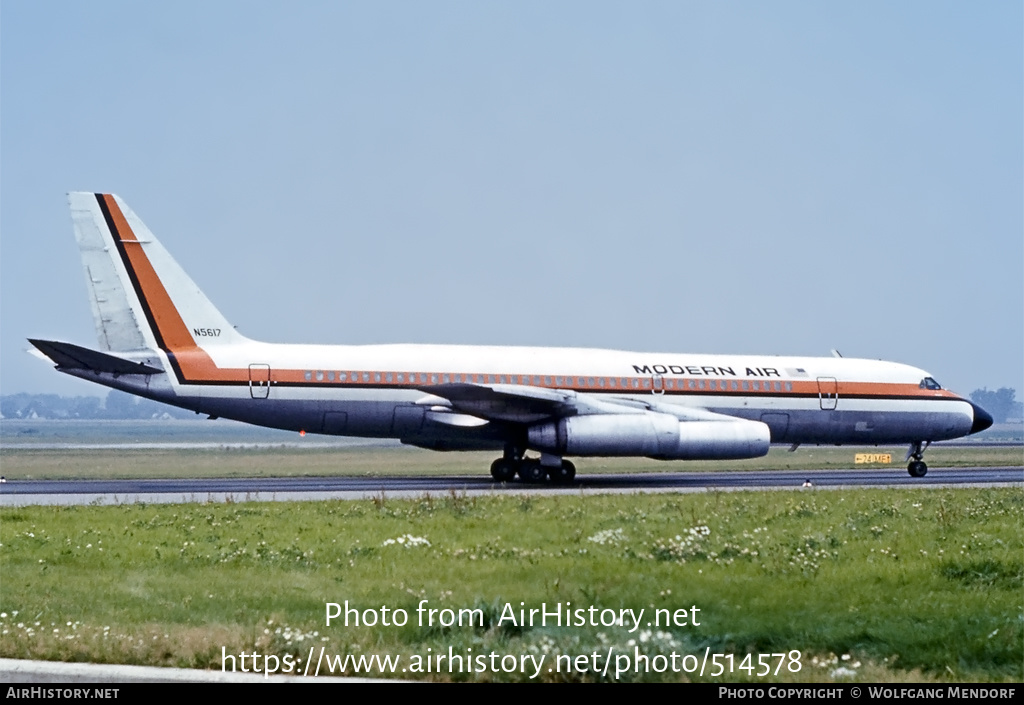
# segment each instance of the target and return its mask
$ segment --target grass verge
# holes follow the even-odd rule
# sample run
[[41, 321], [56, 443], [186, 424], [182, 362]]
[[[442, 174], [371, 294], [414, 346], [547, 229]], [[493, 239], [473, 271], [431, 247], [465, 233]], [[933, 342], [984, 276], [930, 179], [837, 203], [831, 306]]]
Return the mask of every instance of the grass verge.
[[[695, 672], [620, 672], [617, 680], [909, 680], [1020, 681], [1024, 651], [1024, 496], [1012, 488], [977, 490], [942, 489], [716, 493], [688, 495], [466, 497], [456, 493], [410, 500], [268, 504], [200, 504], [165, 506], [0, 508], [0, 655], [7, 657], [194, 667], [220, 669], [223, 655], [254, 651], [303, 664], [322, 645], [328, 655], [399, 658], [394, 674], [364, 662], [371, 675], [453, 680], [529, 680], [533, 666], [476, 670], [400, 671], [437, 654], [544, 656], [541, 680], [614, 680], [590, 654], [673, 655], [731, 654], [717, 678]], [[577, 609], [645, 611], [641, 626], [524, 624], [507, 620], [508, 612], [539, 607]], [[363, 615], [404, 609], [409, 618], [404, 626], [325, 624], [325, 604], [346, 602]], [[425, 609], [479, 610], [483, 624], [420, 623], [417, 609], [425, 599]], [[798, 667], [758, 678], [758, 654], [800, 653]], [[686, 624], [649, 624], [656, 610], [687, 611]], [[338, 669], [363, 674], [359, 661], [349, 660]], [[572, 668], [546, 671], [561, 662]]]

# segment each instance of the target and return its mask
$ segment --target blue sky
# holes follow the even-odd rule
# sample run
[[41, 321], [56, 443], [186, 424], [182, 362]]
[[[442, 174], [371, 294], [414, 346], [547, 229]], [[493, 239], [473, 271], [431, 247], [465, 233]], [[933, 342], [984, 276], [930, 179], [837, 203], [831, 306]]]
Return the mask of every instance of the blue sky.
[[0, 392], [105, 393], [56, 372], [23, 352], [31, 335], [95, 346], [94, 330], [64, 194], [71, 190], [114, 191], [128, 202], [234, 325], [251, 337], [281, 342], [526, 344], [685, 352], [825, 355], [834, 347], [847, 356], [889, 359], [921, 366], [957, 392], [1011, 385], [1024, 397], [1024, 18], [1020, 2], [952, 3], [535, 2], [213, 3], [0, 2]]

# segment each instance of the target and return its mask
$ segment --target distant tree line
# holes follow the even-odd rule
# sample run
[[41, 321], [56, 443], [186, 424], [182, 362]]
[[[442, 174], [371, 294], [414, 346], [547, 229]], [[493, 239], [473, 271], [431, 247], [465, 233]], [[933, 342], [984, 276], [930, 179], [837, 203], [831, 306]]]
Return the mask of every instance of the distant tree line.
[[110, 419], [197, 418], [193, 412], [131, 395], [117, 390], [110, 390], [105, 399], [89, 396], [68, 397], [52, 394], [33, 394], [23, 393], [0, 396], [0, 415], [7, 419]]
[[971, 400], [986, 410], [992, 416], [995, 423], [1004, 423], [1010, 420], [1024, 420], [1024, 403], [1015, 400], [1015, 389], [1005, 387], [994, 391], [984, 388], [976, 390], [970, 394]]

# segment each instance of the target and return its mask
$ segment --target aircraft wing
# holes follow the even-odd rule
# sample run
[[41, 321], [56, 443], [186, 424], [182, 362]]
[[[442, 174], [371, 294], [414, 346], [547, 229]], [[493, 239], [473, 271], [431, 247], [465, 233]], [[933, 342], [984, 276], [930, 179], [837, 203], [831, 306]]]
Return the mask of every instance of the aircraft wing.
[[736, 421], [734, 417], [712, 412], [699, 408], [686, 408], [650, 400], [642, 400], [626, 397], [580, 393], [569, 390], [556, 390], [522, 385], [454, 383], [417, 387], [431, 395], [419, 403], [435, 406], [449, 406], [454, 411], [486, 420], [528, 424], [574, 416], [609, 414], [642, 414], [648, 412], [666, 414], [682, 421]]
[[496, 384], [488, 385], [461, 383], [419, 386], [419, 389], [434, 397], [421, 401], [425, 403], [439, 405], [445, 402], [455, 411], [490, 421], [498, 421], [528, 424], [555, 417], [571, 416], [577, 413], [574, 402], [575, 392], [545, 389], [534, 387]]

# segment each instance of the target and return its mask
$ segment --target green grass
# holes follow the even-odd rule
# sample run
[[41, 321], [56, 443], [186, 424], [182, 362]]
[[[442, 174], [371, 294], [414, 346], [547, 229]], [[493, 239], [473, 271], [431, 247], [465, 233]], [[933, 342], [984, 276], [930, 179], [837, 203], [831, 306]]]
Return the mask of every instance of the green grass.
[[[649, 654], [722, 652], [737, 655], [801, 651], [801, 671], [759, 679], [739, 670], [716, 680], [828, 681], [852, 670], [851, 680], [1021, 681], [1024, 652], [1024, 498], [1019, 488], [710, 493], [697, 495], [434, 497], [345, 502], [84, 507], [28, 507], [0, 509], [0, 657], [220, 668], [222, 649], [304, 658], [311, 645], [331, 653], [419, 655], [438, 652], [567, 655], [643, 650]], [[505, 603], [530, 607], [569, 601], [576, 607], [698, 609], [701, 625], [629, 631], [620, 627], [522, 627], [496, 623]], [[406, 627], [325, 626], [325, 602], [348, 602], [362, 609], [403, 608], [412, 616]], [[416, 626], [416, 607], [423, 598], [432, 608], [480, 608], [489, 616], [485, 627]], [[516, 673], [423, 674], [430, 679], [526, 680]], [[601, 680], [600, 671], [569, 674], [542, 673], [543, 680]], [[430, 545], [407, 547], [385, 542], [405, 536], [424, 537]], [[643, 679], [702, 680], [697, 674], [651, 674]]]
[[[68, 479], [256, 477], [316, 476], [475, 475], [486, 477], [496, 452], [441, 453], [411, 448], [332, 448], [328, 449], [274, 448], [248, 449], [76, 449], [60, 450], [0, 447], [0, 462], [7, 479]], [[890, 452], [886, 449], [808, 446], [791, 453], [785, 448], [773, 448], [765, 458], [739, 461], [690, 461], [666, 462], [636, 458], [574, 458], [579, 473], [639, 473], [744, 470], [810, 470], [860, 467], [891, 468], [895, 474], [905, 475], [904, 449], [892, 449], [893, 461], [890, 465], [854, 465], [856, 452]], [[1024, 449], [1017, 447], [938, 447], [927, 450], [926, 459], [931, 467], [1024, 466]]]

